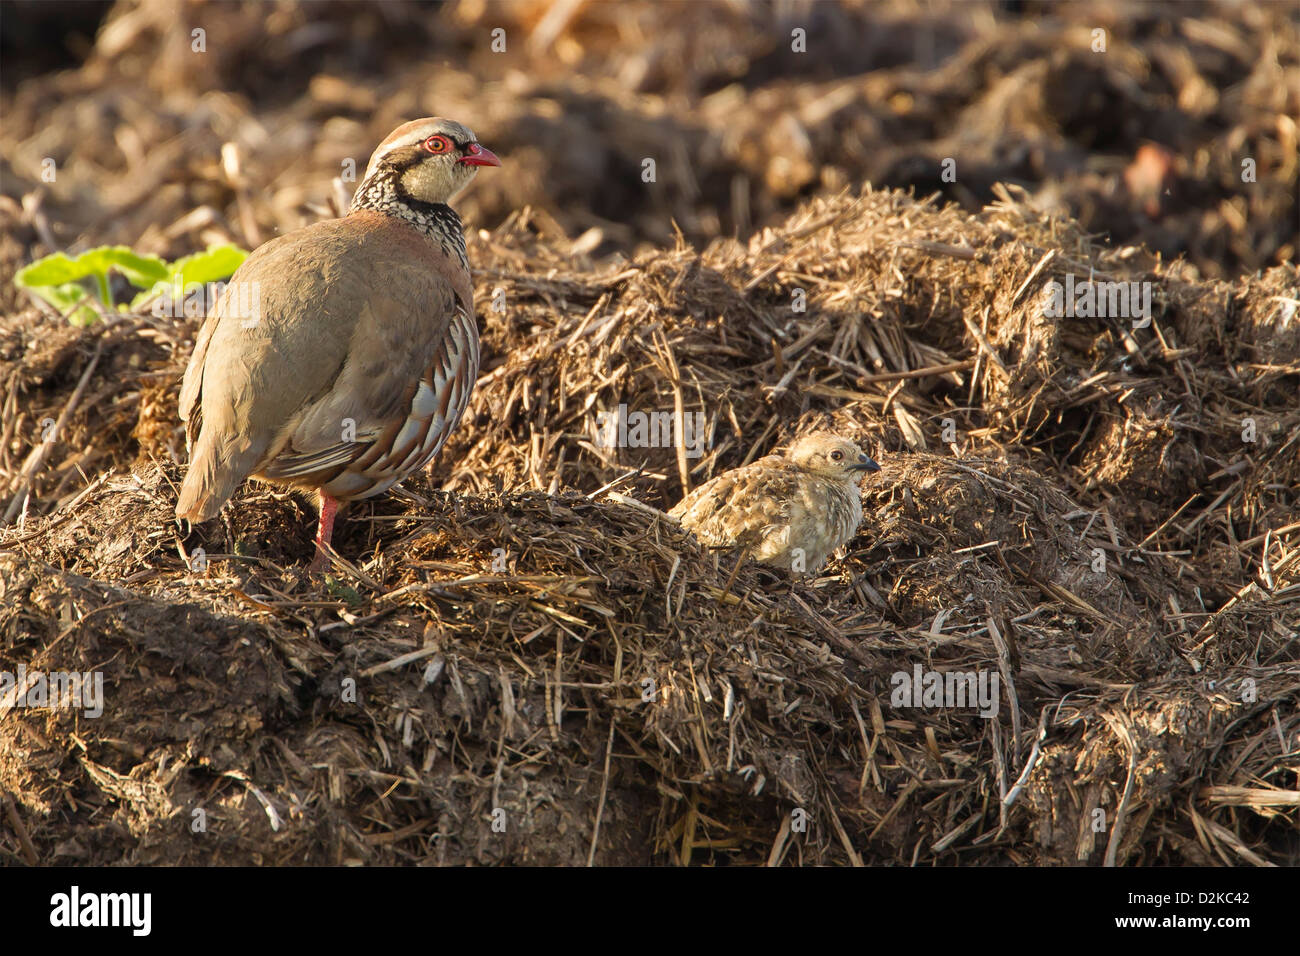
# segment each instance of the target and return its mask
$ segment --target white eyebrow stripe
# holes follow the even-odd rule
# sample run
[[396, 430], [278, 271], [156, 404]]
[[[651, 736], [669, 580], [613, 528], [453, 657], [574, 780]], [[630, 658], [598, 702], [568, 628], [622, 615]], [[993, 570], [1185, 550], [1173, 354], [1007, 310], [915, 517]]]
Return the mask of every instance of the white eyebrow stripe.
[[420, 144], [431, 135], [442, 135], [450, 139], [455, 147], [462, 148], [464, 144], [478, 142], [472, 131], [457, 124], [444, 124], [415, 128], [380, 144], [372, 156], [366, 170], [365, 176], [369, 176], [374, 170], [378, 163], [394, 151]]

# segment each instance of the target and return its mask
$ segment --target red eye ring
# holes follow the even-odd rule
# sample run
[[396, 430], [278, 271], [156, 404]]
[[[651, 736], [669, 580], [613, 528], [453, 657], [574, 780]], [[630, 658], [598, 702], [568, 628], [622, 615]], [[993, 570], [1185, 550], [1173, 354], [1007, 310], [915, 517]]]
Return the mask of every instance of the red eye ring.
[[450, 140], [444, 136], [435, 134], [427, 138], [423, 143], [424, 149], [432, 154], [442, 154], [450, 151], [452, 147]]

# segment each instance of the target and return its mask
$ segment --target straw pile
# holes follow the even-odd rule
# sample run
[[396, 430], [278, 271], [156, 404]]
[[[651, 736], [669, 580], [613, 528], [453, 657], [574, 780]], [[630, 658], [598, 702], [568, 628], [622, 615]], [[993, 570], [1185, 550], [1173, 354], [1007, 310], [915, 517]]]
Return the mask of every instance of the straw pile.
[[[530, 208], [470, 240], [484, 335], [484, 371], [465, 424], [427, 475], [407, 482], [406, 494], [356, 505], [335, 538], [352, 567], [325, 585], [304, 575], [313, 516], [302, 500], [250, 485], [223, 519], [187, 533], [171, 519], [183, 445], [174, 401], [195, 328], [143, 315], [83, 331], [30, 311], [6, 321], [0, 336], [3, 503], [19, 502], [0, 541], [0, 649], [33, 669], [105, 672], [106, 711], [93, 721], [69, 710], [0, 713], [0, 786], [15, 799], [0, 853], [50, 862], [955, 864], [1296, 863], [1300, 596], [1300, 351], [1294, 266], [1229, 282], [1201, 280], [1133, 248], [1096, 248], [1078, 225], [1037, 212], [1012, 191], [975, 216], [890, 190], [817, 198], [744, 244], [721, 239], [593, 262]], [[863, 482], [867, 519], [845, 555], [816, 580], [789, 580], [748, 564], [705, 551], [664, 520], [609, 493], [665, 508], [698, 483], [807, 431], [828, 426], [860, 441], [885, 467]], [[704, 413], [713, 444], [698, 460], [666, 449], [603, 448], [597, 441], [598, 416], [618, 408]], [[1111, 318], [1043, 318], [1043, 289], [1070, 274], [1154, 284], [1151, 327]], [[893, 706], [893, 675], [918, 668], [999, 675], [999, 712]], [[45, 420], [58, 421], [54, 442], [39, 441]]]

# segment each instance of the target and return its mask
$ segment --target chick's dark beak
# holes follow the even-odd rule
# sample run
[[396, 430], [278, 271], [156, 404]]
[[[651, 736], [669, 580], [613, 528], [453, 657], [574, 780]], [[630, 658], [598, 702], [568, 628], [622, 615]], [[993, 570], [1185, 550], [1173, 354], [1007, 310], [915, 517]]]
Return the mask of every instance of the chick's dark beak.
[[865, 455], [861, 455], [858, 462], [849, 466], [851, 470], [862, 472], [873, 472], [881, 470], [880, 466], [873, 460]]
[[501, 161], [493, 152], [477, 143], [470, 143], [465, 148], [465, 154], [458, 161], [463, 164], [478, 166], [501, 166]]

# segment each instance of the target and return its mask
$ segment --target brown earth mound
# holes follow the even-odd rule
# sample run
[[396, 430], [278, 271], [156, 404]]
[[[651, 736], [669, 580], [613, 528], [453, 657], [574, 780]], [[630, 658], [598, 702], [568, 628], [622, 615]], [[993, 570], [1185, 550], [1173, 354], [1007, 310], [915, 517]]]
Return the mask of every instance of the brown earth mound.
[[[1036, 211], [1011, 190], [979, 215], [871, 189], [813, 201], [744, 244], [722, 240], [593, 263], [529, 209], [470, 239], [484, 334], [484, 370], [466, 422], [432, 469], [397, 496], [355, 505], [335, 539], [351, 566], [326, 583], [305, 575], [313, 514], [301, 500], [249, 485], [221, 520], [190, 530], [171, 518], [184, 448], [174, 402], [194, 326], [141, 315], [82, 330], [29, 310], [0, 328], [5, 431], [0, 466], [11, 523], [0, 538], [0, 654], [35, 671], [103, 671], [106, 710], [94, 720], [77, 711], [0, 709], [0, 788], [12, 795], [0, 855], [43, 862], [1028, 863], [1296, 863], [1300, 677], [1300, 423], [1295, 266], [1227, 282], [1201, 280], [1132, 248], [1099, 249], [1077, 224]], [[860, 439], [885, 466], [863, 483], [867, 517], [859, 534], [819, 580], [793, 580], [705, 551], [663, 519], [616, 496], [664, 507], [707, 477], [824, 426]], [[599, 445], [597, 417], [618, 407], [704, 413], [712, 445], [702, 457]], [[1152, 284], [1151, 323], [1101, 317], [1044, 318], [1049, 283], [1090, 277]], [[901, 706], [894, 684], [917, 670], [998, 676], [998, 708]]]

